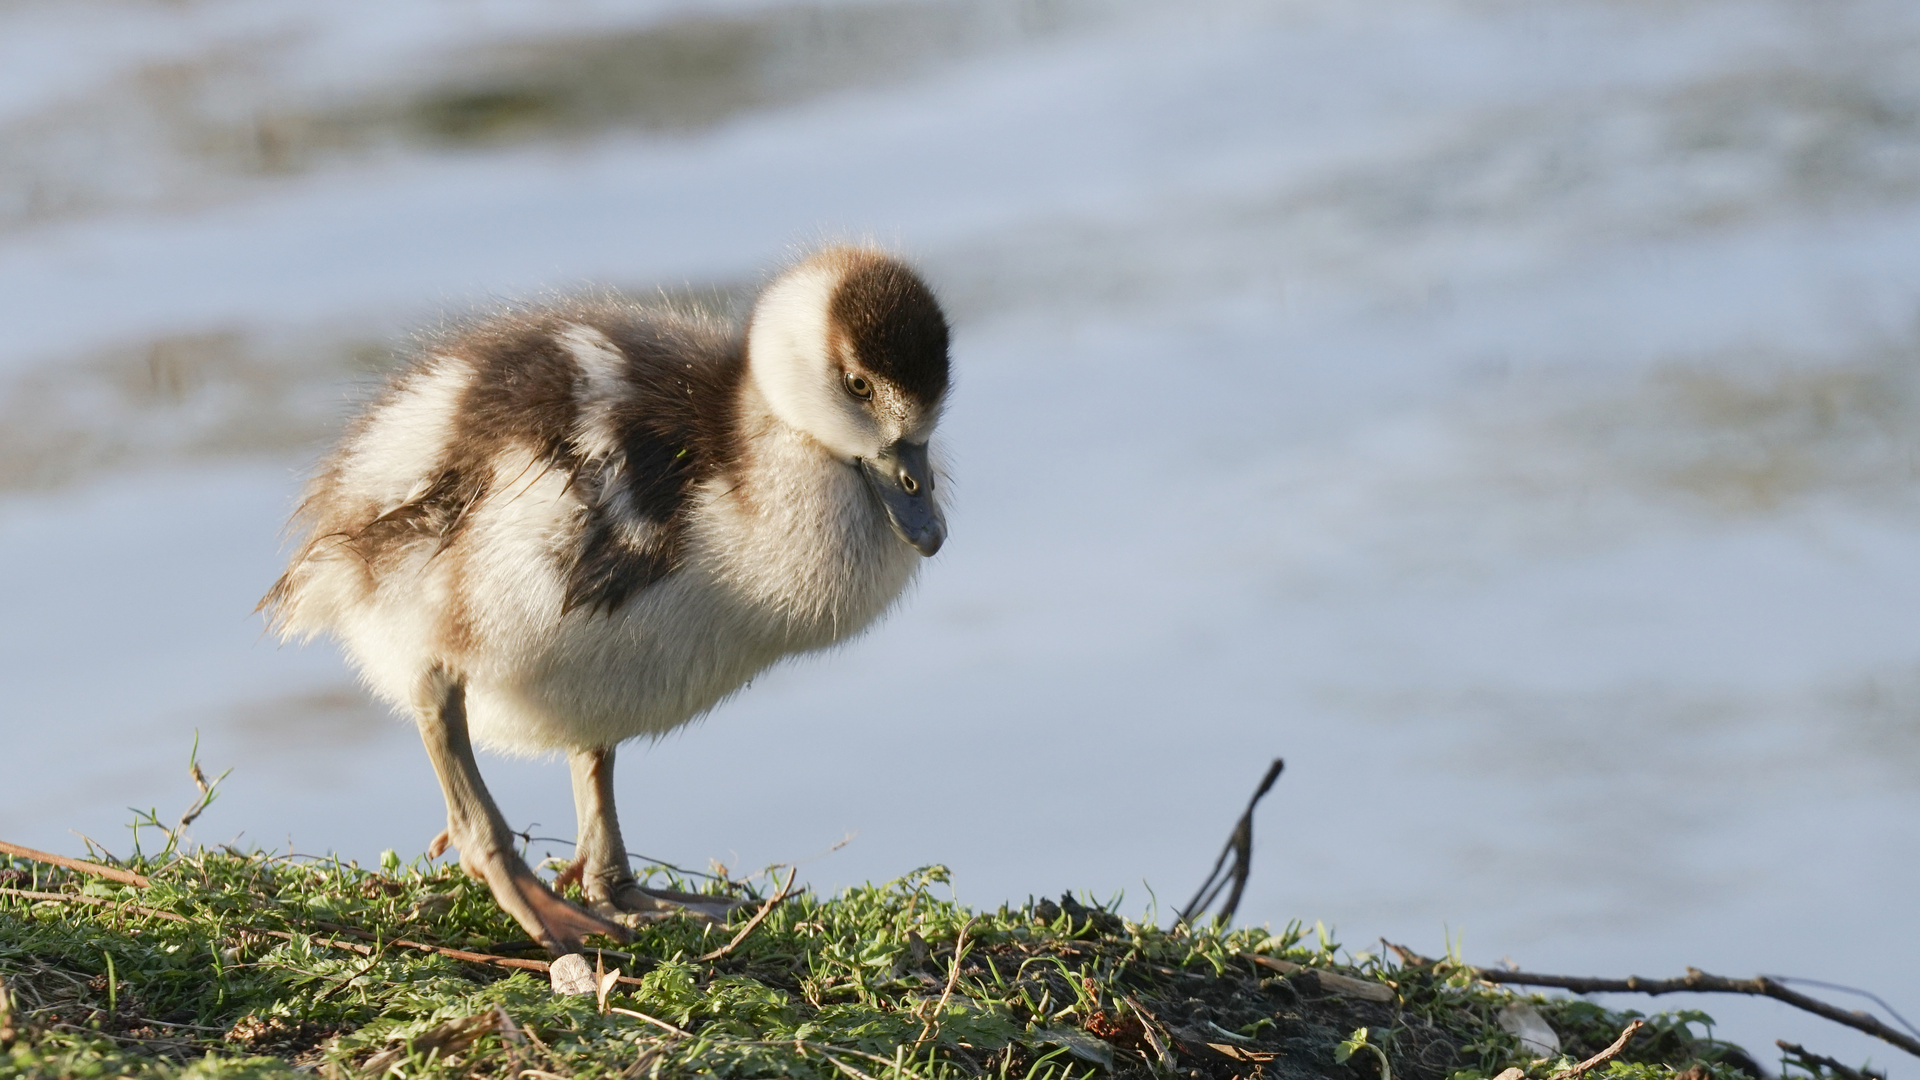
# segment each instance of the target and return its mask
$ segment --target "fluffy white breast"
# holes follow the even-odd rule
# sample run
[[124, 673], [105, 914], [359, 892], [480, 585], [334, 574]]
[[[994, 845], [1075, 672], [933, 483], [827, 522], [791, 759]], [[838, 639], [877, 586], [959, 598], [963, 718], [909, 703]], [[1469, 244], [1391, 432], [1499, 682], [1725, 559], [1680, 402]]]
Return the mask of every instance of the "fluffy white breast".
[[765, 611], [794, 649], [820, 648], [865, 629], [901, 595], [922, 560], [892, 533], [883, 511], [854, 466], [844, 464], [808, 436], [778, 423], [764, 423], [751, 439], [751, 457], [738, 484], [709, 483], [700, 493], [695, 533], [698, 566], [745, 601]]
[[[752, 441], [753, 461], [733, 480], [708, 482], [697, 494], [685, 563], [673, 575], [638, 594], [610, 616], [577, 610], [557, 618], [557, 579], [546, 584], [514, 574], [538, 575], [537, 549], [498, 537], [475, 538], [474, 554], [489, 563], [487, 591], [519, 597], [511, 609], [496, 608], [485, 621], [491, 637], [473, 671], [469, 708], [476, 741], [507, 752], [540, 753], [580, 745], [608, 745], [637, 736], [661, 734], [702, 715], [743, 686], [753, 675], [788, 655], [832, 646], [869, 627], [903, 594], [921, 559], [893, 534], [854, 469], [841, 464], [810, 439], [770, 422]], [[484, 532], [511, 532], [521, 544], [536, 531], [533, 517], [557, 495], [542, 484], [524, 492], [533, 506], [477, 522]]]

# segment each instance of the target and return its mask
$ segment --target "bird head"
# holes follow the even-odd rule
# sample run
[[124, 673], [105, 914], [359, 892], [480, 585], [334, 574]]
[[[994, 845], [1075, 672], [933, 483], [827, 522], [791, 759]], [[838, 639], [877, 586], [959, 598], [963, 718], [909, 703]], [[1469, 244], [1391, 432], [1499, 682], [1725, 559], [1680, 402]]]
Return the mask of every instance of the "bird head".
[[931, 556], [945, 539], [945, 521], [934, 495], [934, 476], [927, 449], [949, 385], [948, 327], [940, 307], [923, 281], [900, 261], [873, 250], [840, 247], [820, 252], [783, 273], [758, 298], [750, 321], [747, 342], [749, 375], [777, 419], [805, 434], [849, 466], [860, 470], [898, 535], [923, 555]]

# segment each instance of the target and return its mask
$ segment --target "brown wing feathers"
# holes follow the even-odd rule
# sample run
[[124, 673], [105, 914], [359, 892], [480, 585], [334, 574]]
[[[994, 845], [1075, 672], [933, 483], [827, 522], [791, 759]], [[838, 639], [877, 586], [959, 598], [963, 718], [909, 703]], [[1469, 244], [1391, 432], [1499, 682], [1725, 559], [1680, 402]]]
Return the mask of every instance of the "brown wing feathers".
[[589, 517], [580, 554], [569, 573], [566, 608], [584, 606], [610, 613], [643, 588], [675, 570], [679, 562], [692, 486], [729, 465], [734, 406], [744, 360], [740, 343], [733, 336], [681, 321], [603, 320], [596, 325], [624, 356], [630, 390], [612, 412], [622, 458], [616, 470], [601, 469], [594, 496], [587, 498]]
[[[577, 543], [556, 553], [566, 580], [565, 607], [613, 612], [640, 590], [673, 572], [679, 561], [689, 497], [694, 484], [728, 465], [735, 400], [744, 360], [739, 337], [704, 320], [663, 311], [603, 304], [517, 314], [483, 323], [436, 344], [427, 355], [456, 357], [470, 366], [471, 376], [458, 398], [446, 447], [413, 496], [395, 507], [346, 512], [339, 490], [343, 461], [330, 460], [312, 486], [300, 516], [313, 528], [301, 557], [261, 603], [277, 609], [291, 597], [300, 564], [322, 545], [339, 544], [364, 559], [372, 575], [401, 548], [432, 539], [441, 551], [458, 542], [472, 508], [487, 496], [498, 457], [516, 449], [533, 455], [537, 467], [564, 472], [582, 507]], [[607, 412], [617, 451], [596, 458], [575, 442], [588, 379], [561, 336], [583, 325], [597, 331], [618, 352], [616, 394]], [[393, 406], [393, 393], [373, 411]]]

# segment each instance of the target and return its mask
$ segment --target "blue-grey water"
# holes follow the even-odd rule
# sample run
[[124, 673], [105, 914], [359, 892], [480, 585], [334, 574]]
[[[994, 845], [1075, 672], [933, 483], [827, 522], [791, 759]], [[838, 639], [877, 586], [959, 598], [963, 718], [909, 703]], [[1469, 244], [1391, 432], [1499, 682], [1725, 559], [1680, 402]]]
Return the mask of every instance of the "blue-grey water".
[[[943, 437], [952, 463], [952, 538], [898, 614], [851, 646], [771, 672], [701, 725], [623, 755], [619, 792], [633, 847], [691, 867], [798, 861], [817, 889], [949, 863], [960, 898], [981, 905], [1072, 888], [1167, 912], [1197, 885], [1269, 756], [1290, 766], [1260, 815], [1246, 921], [1325, 920], [1351, 949], [1459, 947], [1470, 960], [1591, 974], [1780, 973], [1865, 986], [1920, 1015], [1914, 904], [1920, 866], [1920, 9], [1894, 0], [1614, 0], [1134, 5], [1054, 3], [680, 4], [23, 0], [0, 12], [0, 839], [63, 850], [128, 847], [129, 806], [175, 815], [190, 799], [186, 753], [232, 773], [194, 838], [357, 857], [421, 849], [443, 821], [431, 773], [410, 729], [371, 706], [330, 647], [278, 647], [249, 612], [281, 563], [277, 534], [303, 472], [411, 327], [495, 301], [580, 285], [733, 291], [822, 237], [877, 237], [918, 259], [953, 310], [958, 384]], [[1764, 1058], [1776, 1036], [1911, 1075], [1897, 1051], [1765, 1001], [1658, 1001], [1707, 1009]], [[487, 775], [515, 824], [571, 835], [565, 771], [551, 763], [486, 760]]]

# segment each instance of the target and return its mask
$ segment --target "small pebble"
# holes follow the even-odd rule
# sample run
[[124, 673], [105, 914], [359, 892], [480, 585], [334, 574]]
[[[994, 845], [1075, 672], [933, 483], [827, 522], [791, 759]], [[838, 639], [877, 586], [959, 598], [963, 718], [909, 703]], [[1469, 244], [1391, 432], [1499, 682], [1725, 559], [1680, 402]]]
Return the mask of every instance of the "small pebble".
[[597, 989], [592, 966], [579, 954], [569, 954], [558, 958], [550, 964], [549, 973], [554, 993], [558, 996], [593, 995]]

